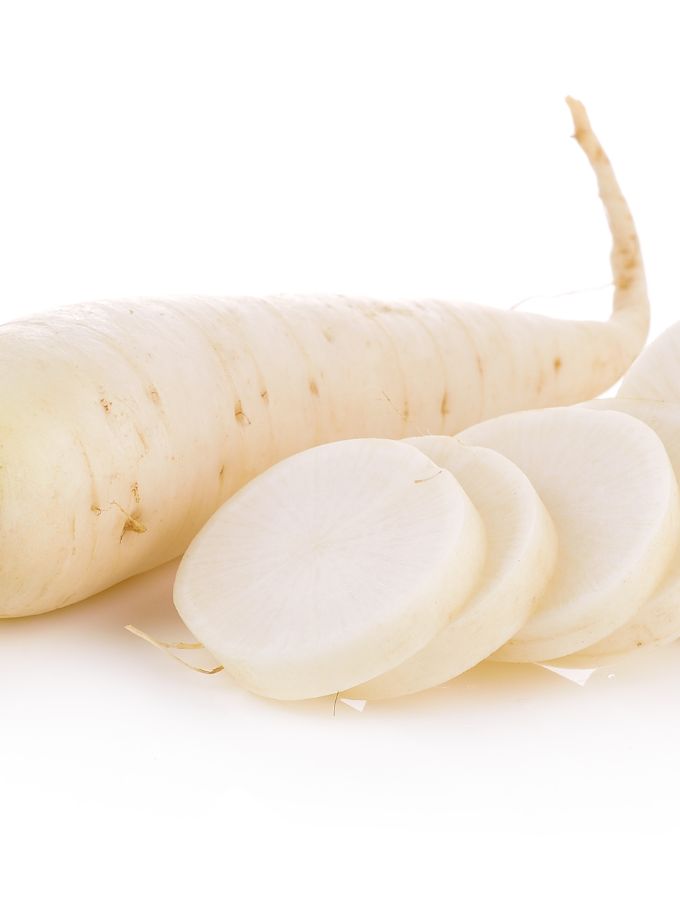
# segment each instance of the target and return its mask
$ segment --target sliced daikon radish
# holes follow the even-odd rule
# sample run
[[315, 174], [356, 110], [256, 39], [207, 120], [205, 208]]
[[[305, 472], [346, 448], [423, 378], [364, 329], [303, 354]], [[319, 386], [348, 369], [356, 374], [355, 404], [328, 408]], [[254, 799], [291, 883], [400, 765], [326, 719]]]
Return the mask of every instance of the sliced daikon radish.
[[525, 472], [540, 495], [557, 529], [559, 553], [555, 572], [535, 612], [522, 630], [493, 657], [506, 661], [544, 661], [578, 652], [612, 633], [637, 612], [665, 575], [677, 547], [679, 532], [678, 487], [669, 458], [660, 439], [648, 426], [624, 413], [576, 408], [561, 408], [513, 413], [473, 426], [458, 435], [465, 444], [488, 446], [507, 456]]
[[235, 679], [252, 692], [279, 699], [298, 699], [337, 693], [394, 667], [426, 645], [464, 603], [478, 581], [484, 561], [486, 540], [482, 520], [457, 480], [412, 445], [381, 439], [360, 439], [322, 445], [285, 459], [250, 482], [221, 507], [192, 542], [178, 570], [173, 599], [186, 625]]
[[420, 651], [392, 670], [349, 691], [349, 695], [369, 699], [385, 698], [411, 693], [441, 684], [462, 673], [490, 655], [514, 635], [531, 614], [554, 569], [557, 555], [557, 541], [555, 529], [543, 504], [529, 480], [516, 465], [493, 450], [462, 445], [456, 438], [427, 436], [406, 441], [429, 456], [436, 465], [451, 472], [459, 482], [482, 517], [487, 537], [486, 563], [478, 586], [463, 608], [441, 632]]
[[[680, 637], [680, 547], [665, 576], [657, 588], [633, 617], [606, 638], [560, 662], [589, 667], [608, 664], [618, 657], [650, 644], [664, 644]], [[582, 405], [593, 410], [611, 409], [634, 416], [653, 429], [663, 442], [676, 475], [676, 479], [680, 479], [680, 404], [618, 398], [607, 398]]]
[[676, 402], [680, 402], [680, 322], [677, 322], [656, 338], [640, 355], [623, 378], [617, 396], [633, 399], [643, 399]]

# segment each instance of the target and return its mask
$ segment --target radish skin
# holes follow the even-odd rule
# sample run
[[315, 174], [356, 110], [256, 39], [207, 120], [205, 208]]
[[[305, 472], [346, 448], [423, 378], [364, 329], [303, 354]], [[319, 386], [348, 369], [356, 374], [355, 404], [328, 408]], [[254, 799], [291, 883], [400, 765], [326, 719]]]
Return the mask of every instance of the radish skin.
[[577, 139], [595, 171], [613, 238], [612, 267], [615, 283], [612, 315], [607, 322], [555, 320], [538, 315], [435, 300], [390, 303], [341, 297], [294, 297], [117, 301], [81, 305], [0, 327], [0, 617], [37, 614], [70, 604], [180, 555], [213, 512], [246, 482], [276, 462], [303, 449], [334, 440], [362, 437], [404, 438], [427, 432], [453, 434], [472, 424], [508, 411], [576, 403], [596, 396], [622, 376], [646, 340], [649, 312], [642, 263], [631, 215], [580, 103], [569, 99]]

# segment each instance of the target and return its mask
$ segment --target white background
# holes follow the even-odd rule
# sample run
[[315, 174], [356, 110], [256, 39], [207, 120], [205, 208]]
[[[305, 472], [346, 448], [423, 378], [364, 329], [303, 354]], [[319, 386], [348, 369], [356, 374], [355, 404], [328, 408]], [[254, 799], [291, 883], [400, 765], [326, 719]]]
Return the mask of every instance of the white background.
[[[677, 272], [680, 195], [679, 55], [668, 3], [339, 2], [41, 2], [7, 0], [0, 9], [0, 321], [71, 301], [127, 295], [304, 291], [477, 300], [503, 307], [539, 294], [525, 308], [563, 315], [608, 315], [608, 237], [591, 173], [574, 142], [563, 96], [570, 92], [585, 102], [635, 213], [647, 264], [655, 335], [679, 316]], [[595, 673], [583, 688], [537, 666], [483, 666], [444, 687], [404, 701], [367, 705], [363, 713], [328, 701], [280, 705], [247, 696], [221, 675], [211, 679], [189, 672], [122, 630], [129, 621], [171, 640], [185, 634], [171, 604], [172, 565], [79, 605], [42, 618], [0, 622], [0, 876], [5, 897], [486, 897], [494, 891], [526, 897], [674, 896], [680, 790], [680, 645]]]

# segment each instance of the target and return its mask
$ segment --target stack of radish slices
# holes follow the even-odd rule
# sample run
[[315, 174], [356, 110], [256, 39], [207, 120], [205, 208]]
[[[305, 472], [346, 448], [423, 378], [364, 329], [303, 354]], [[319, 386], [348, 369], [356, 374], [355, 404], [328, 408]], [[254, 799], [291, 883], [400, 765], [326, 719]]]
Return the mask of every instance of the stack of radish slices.
[[335, 694], [364, 699], [392, 698], [440, 685], [485, 659], [590, 667], [607, 663], [642, 646], [667, 642], [680, 636], [680, 378], [680, 323], [650, 347], [625, 378], [619, 397], [575, 407], [516, 412], [477, 424], [456, 436], [426, 436], [400, 441], [360, 438], [315, 447], [284, 460], [250, 482], [221, 507], [194, 540], [180, 565], [175, 586], [175, 604], [186, 625], [235, 680], [252, 692], [273, 698], [298, 699]]

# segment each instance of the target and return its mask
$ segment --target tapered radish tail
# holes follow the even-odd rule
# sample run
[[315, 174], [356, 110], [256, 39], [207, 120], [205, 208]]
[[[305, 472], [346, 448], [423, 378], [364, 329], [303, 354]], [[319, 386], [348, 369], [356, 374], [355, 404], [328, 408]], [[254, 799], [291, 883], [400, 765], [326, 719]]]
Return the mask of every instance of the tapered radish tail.
[[585, 108], [581, 102], [568, 96], [566, 100], [571, 112], [574, 124], [574, 137], [586, 155], [596, 175], [600, 197], [605, 209], [613, 242], [610, 260], [614, 283], [613, 309], [611, 319], [623, 323], [629, 330], [637, 352], [646, 339], [649, 330], [650, 312], [645, 274], [638, 236], [630, 209], [622, 193], [609, 159], [592, 129]]
[[[596, 397], [616, 383], [628, 370], [642, 349], [648, 335], [650, 314], [645, 276], [636, 228], [627, 203], [622, 194], [609, 160], [592, 129], [583, 105], [572, 98], [567, 98], [575, 129], [574, 136], [585, 154], [595, 174], [612, 238], [611, 266], [614, 288], [612, 312], [607, 320], [562, 320], [522, 311], [492, 310], [482, 307], [466, 308], [466, 324], [481, 359], [495, 361], [483, 369], [481, 410], [476, 413], [477, 422], [513, 410], [569, 405]], [[499, 331], [502, 342], [499, 349]]]

